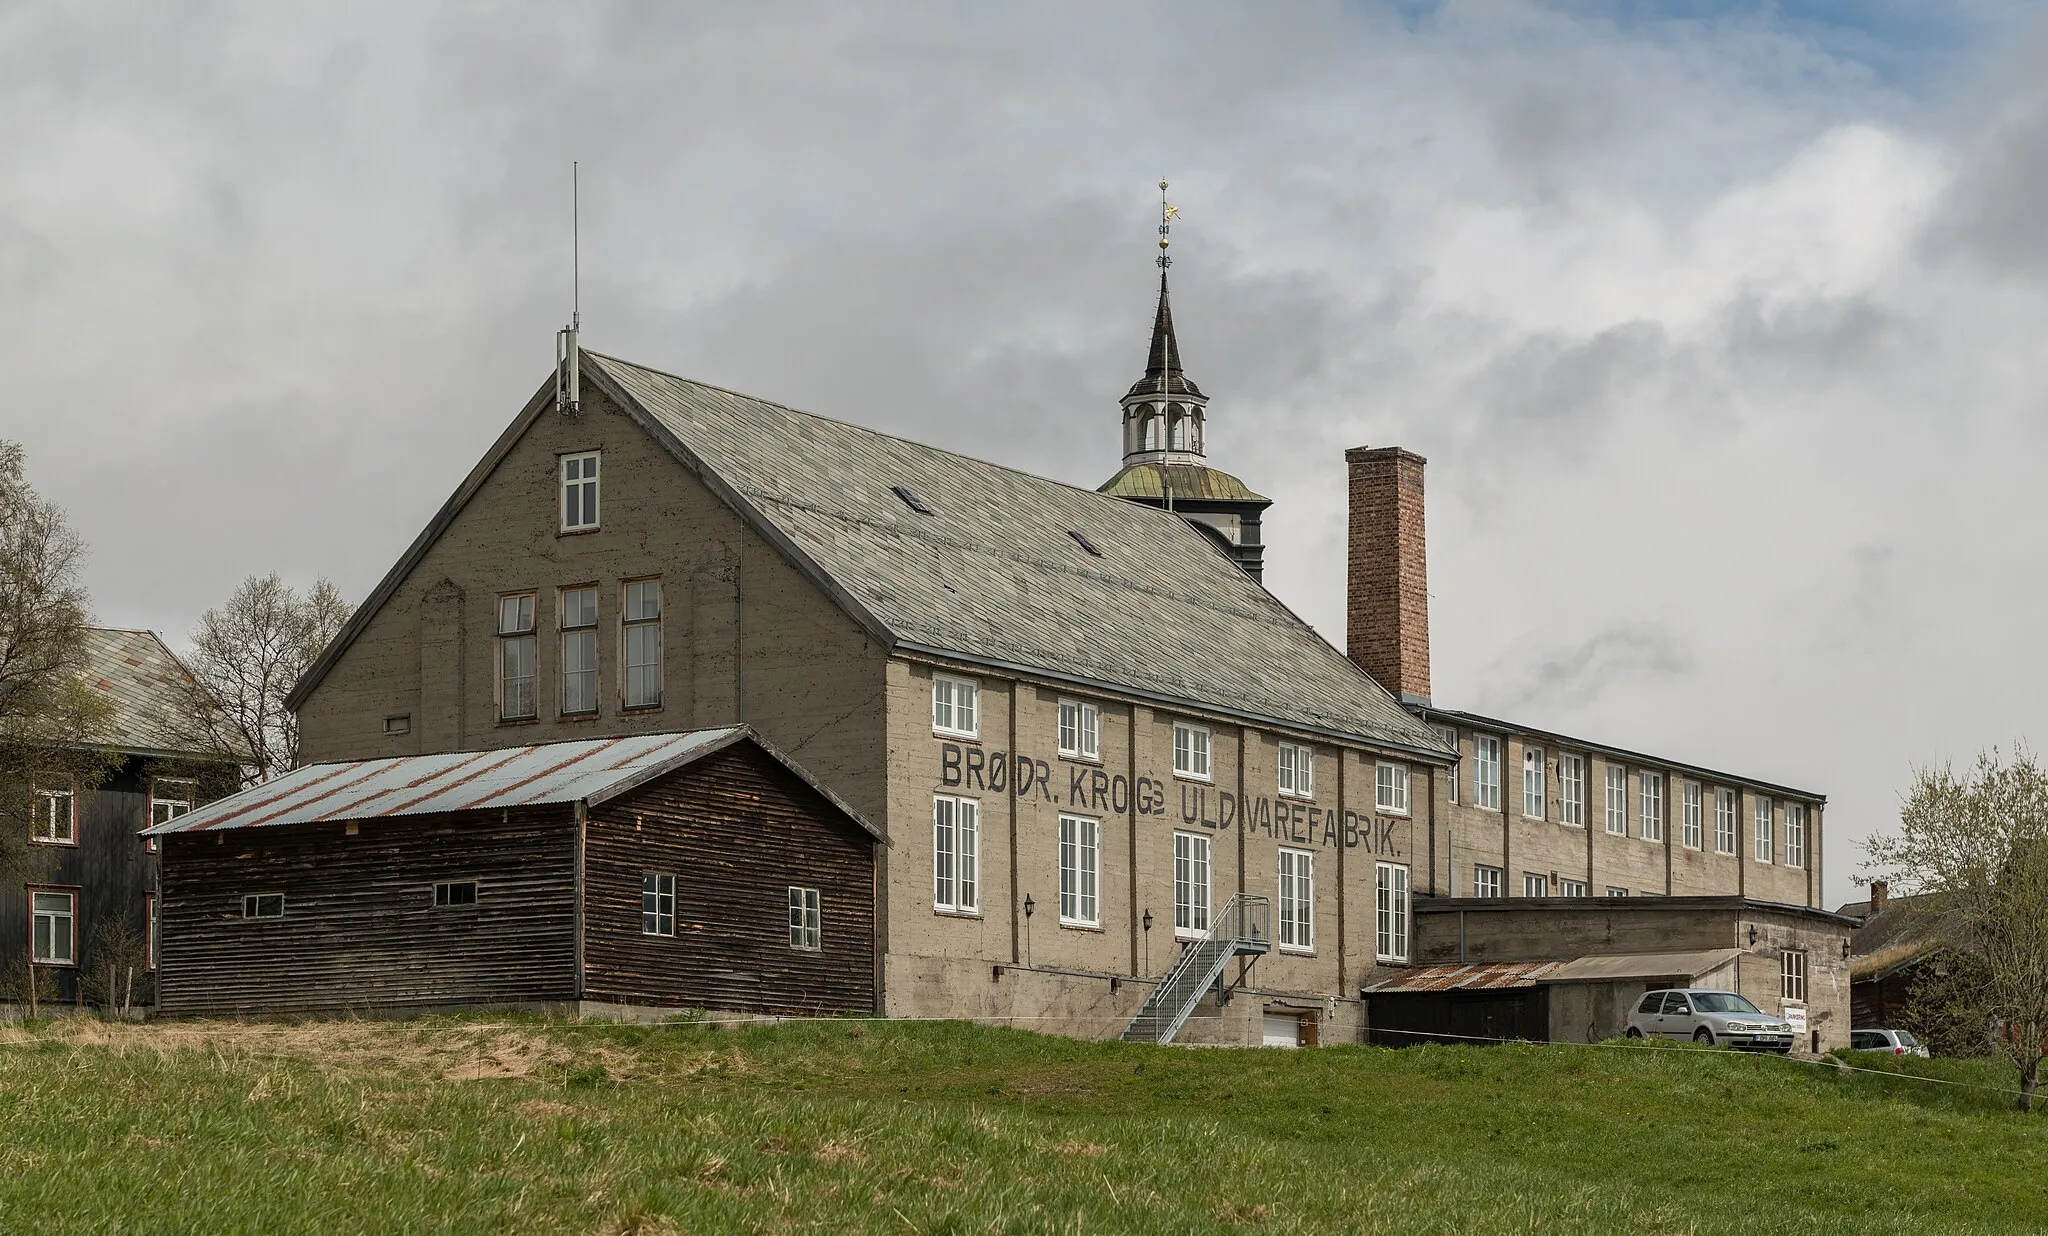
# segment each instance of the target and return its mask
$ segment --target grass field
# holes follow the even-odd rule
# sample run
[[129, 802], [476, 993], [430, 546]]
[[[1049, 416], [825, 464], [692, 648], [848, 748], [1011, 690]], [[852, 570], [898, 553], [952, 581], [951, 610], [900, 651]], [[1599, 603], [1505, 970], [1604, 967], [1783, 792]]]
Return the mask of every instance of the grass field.
[[[2048, 1123], [2013, 1112], [2003, 1093], [1679, 1047], [1330, 1049], [1298, 1052], [1199, 1050], [1084, 1043], [954, 1024], [818, 1023], [733, 1031], [494, 1018], [385, 1022], [112, 1026], [80, 1020], [0, 1029], [0, 1231], [545, 1231], [650, 1233], [767, 1230], [1137, 1232], [1264, 1231], [1841, 1233], [2048, 1230]], [[1914, 1073], [1998, 1088], [2007, 1080], [1987, 1065], [1939, 1061], [1905, 1066]]]

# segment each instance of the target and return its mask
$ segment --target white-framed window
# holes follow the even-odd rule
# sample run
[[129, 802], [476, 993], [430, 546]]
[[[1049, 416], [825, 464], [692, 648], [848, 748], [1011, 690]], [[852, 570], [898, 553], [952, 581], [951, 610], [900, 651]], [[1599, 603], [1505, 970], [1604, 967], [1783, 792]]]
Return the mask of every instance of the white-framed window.
[[1525, 872], [1523, 879], [1523, 897], [1547, 897], [1549, 893], [1549, 881], [1547, 876], [1541, 873]]
[[1664, 839], [1664, 779], [1660, 772], [1642, 771], [1638, 774], [1640, 806], [1640, 835], [1642, 839], [1661, 843]]
[[675, 936], [676, 908], [676, 876], [671, 873], [644, 873], [642, 884], [642, 935], [657, 936]]
[[1543, 749], [1535, 747], [1525, 747], [1523, 753], [1522, 790], [1522, 812], [1525, 817], [1546, 818], [1546, 774]]
[[1784, 826], [1783, 861], [1787, 867], [1800, 868], [1805, 867], [1806, 829], [1809, 808], [1804, 804], [1787, 802], [1783, 807]]
[[281, 893], [254, 893], [244, 895], [242, 902], [242, 918], [247, 919], [268, 919], [285, 917], [285, 896]]
[[1502, 896], [1503, 882], [1503, 871], [1500, 867], [1482, 864], [1475, 864], [1473, 878], [1473, 896], [1483, 898], [1498, 898]]
[[561, 694], [561, 712], [566, 715], [597, 712], [597, 610], [597, 590], [594, 586], [562, 589], [560, 594], [562, 675]]
[[30, 897], [32, 961], [39, 965], [70, 966], [77, 964], [76, 892], [32, 889]]
[[1686, 848], [1704, 849], [1702, 793], [1702, 788], [1699, 783], [1687, 780], [1682, 783], [1682, 843]]
[[1099, 822], [1091, 818], [1061, 814], [1058, 821], [1059, 831], [1060, 920], [1062, 924], [1089, 927], [1099, 926], [1098, 882], [1099, 878]]
[[1174, 772], [1178, 776], [1207, 781], [1211, 778], [1211, 733], [1207, 727], [1181, 722], [1174, 722]]
[[1200, 938], [1208, 933], [1210, 926], [1211, 889], [1211, 838], [1206, 835], [1176, 831], [1173, 836], [1174, 850], [1174, 927], [1176, 938]]
[[788, 886], [788, 919], [790, 948], [813, 951], [821, 948], [821, 912], [820, 891], [815, 888]]
[[1581, 898], [1588, 896], [1588, 885], [1583, 881], [1562, 878], [1559, 882], [1559, 896]]
[[1781, 954], [1781, 996], [1783, 1000], [1804, 1003], [1807, 998], [1807, 955], [1804, 951], [1784, 950]]
[[659, 707], [662, 702], [663, 675], [662, 664], [662, 608], [660, 580], [649, 579], [624, 582], [621, 609], [622, 688], [621, 705], [627, 709]]
[[1738, 806], [1735, 791], [1717, 787], [1715, 791], [1715, 853], [1735, 854], [1738, 834]]
[[1566, 825], [1583, 826], [1585, 822], [1585, 761], [1583, 756], [1571, 754], [1560, 754], [1557, 761], [1559, 820]]
[[29, 837], [35, 843], [77, 846], [76, 796], [73, 784], [67, 779], [37, 779], [33, 787], [33, 815]]
[[456, 908], [474, 906], [478, 899], [478, 882], [474, 880], [436, 882], [433, 892], [433, 905], [437, 908]]
[[957, 913], [978, 913], [978, 800], [941, 795], [934, 798], [934, 904], [936, 910]]
[[1307, 851], [1283, 848], [1278, 851], [1278, 942], [1284, 951], [1311, 952], [1314, 947], [1313, 914], [1314, 888], [1314, 855]]
[[[1454, 727], [1437, 726], [1437, 733], [1441, 740], [1455, 753], [1459, 750], [1458, 732]], [[1448, 802], [1455, 804], [1459, 801], [1459, 780], [1454, 768], [1445, 778], [1445, 785]]]
[[498, 603], [498, 633], [500, 649], [498, 683], [501, 720], [521, 720], [535, 717], [535, 594], [529, 593], [500, 596]]
[[1629, 896], [1629, 891], [1626, 887], [1608, 886], [1605, 891], [1607, 896], [1611, 898]]
[[1501, 806], [1502, 741], [1499, 737], [1474, 733], [1473, 737], [1472, 800], [1474, 806], [1491, 810], [1499, 810]]
[[1625, 836], [1627, 832], [1628, 798], [1627, 770], [1625, 766], [1610, 763], [1605, 765], [1605, 830], [1611, 834]]
[[1409, 794], [1410, 782], [1406, 765], [1382, 761], [1376, 764], [1375, 793], [1375, 805], [1377, 810], [1391, 814], [1409, 815]]
[[152, 827], [165, 824], [193, 810], [196, 801], [198, 786], [197, 780], [155, 777], [150, 780], [150, 820]]
[[1376, 862], [1375, 887], [1376, 959], [1383, 962], [1404, 962], [1409, 960], [1409, 869], [1404, 865]]
[[978, 738], [978, 682], [973, 679], [934, 673], [933, 678], [933, 730], [938, 733], [970, 738]]
[[1059, 752], [1065, 758], [1093, 761], [1100, 759], [1100, 707], [1093, 702], [1071, 699], [1061, 699], [1058, 704]]
[[1774, 859], [1775, 845], [1773, 822], [1772, 799], [1759, 796], [1754, 801], [1754, 855], [1757, 862], [1770, 865]]
[[592, 530], [599, 526], [599, 479], [600, 451], [560, 457], [560, 502], [561, 532]]
[[1278, 792], [1285, 797], [1312, 798], [1314, 794], [1313, 749], [1307, 745], [1281, 741], [1278, 748]]

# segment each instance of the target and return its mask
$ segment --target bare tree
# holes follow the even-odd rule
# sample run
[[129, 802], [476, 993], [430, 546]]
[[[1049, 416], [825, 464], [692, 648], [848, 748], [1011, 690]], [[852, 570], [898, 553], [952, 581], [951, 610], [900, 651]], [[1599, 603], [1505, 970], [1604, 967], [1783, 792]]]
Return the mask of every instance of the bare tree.
[[125, 1019], [134, 1010], [138, 980], [146, 987], [149, 980], [147, 972], [147, 943], [143, 933], [123, 917], [117, 915], [103, 921], [94, 931], [82, 963], [80, 974], [86, 1000], [99, 1007], [106, 1020]]
[[1955, 1024], [1988, 1027], [1991, 1048], [2010, 1061], [2020, 1076], [2020, 1110], [2030, 1110], [2048, 1045], [2048, 774], [2023, 747], [2007, 758], [1995, 749], [1981, 753], [1972, 767], [1960, 773], [1947, 764], [1919, 770], [1895, 834], [1874, 836], [1867, 844], [1873, 874], [1918, 897], [1910, 912], [1928, 916], [1923, 928], [1960, 954], [1969, 982], [1929, 986], [1915, 996], [1939, 1002], [1942, 1007], [1922, 1011]]
[[266, 780], [291, 769], [297, 763], [299, 740], [297, 721], [284, 702], [294, 684], [349, 619], [350, 607], [333, 584], [323, 578], [303, 595], [272, 574], [246, 578], [222, 606], [206, 611], [195, 628], [186, 662], [195, 679], [177, 724], [179, 738], [196, 749], [234, 758], [251, 766], [256, 780]]

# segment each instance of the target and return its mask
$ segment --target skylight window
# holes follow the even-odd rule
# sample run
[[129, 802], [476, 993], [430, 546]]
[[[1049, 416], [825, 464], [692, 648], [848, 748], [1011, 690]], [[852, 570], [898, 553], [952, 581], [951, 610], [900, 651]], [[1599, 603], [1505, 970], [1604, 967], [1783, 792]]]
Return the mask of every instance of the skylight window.
[[1073, 530], [1069, 530], [1069, 534], [1080, 547], [1089, 554], [1096, 557], [1101, 557], [1103, 553], [1083, 533]]
[[892, 492], [908, 506], [917, 513], [928, 516], [934, 515], [933, 510], [928, 507], [914, 491], [904, 485], [892, 486]]

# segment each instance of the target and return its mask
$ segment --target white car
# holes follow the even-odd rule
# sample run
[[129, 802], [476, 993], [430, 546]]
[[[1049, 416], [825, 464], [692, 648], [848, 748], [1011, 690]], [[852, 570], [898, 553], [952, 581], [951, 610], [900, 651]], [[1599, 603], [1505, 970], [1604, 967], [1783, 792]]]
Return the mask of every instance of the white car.
[[1922, 1058], [1929, 1058], [1929, 1050], [1906, 1031], [1887, 1029], [1854, 1029], [1851, 1033], [1851, 1051], [1875, 1051], [1897, 1056], [1913, 1055]]
[[1795, 1037], [1789, 1020], [1763, 1013], [1746, 998], [1734, 992], [1702, 989], [1666, 989], [1647, 992], [1626, 1019], [1626, 1036], [1635, 1039], [1655, 1037], [1695, 1042], [1709, 1047], [1718, 1046], [1785, 1054], [1790, 1052]]

